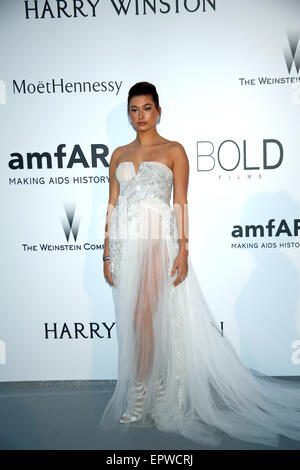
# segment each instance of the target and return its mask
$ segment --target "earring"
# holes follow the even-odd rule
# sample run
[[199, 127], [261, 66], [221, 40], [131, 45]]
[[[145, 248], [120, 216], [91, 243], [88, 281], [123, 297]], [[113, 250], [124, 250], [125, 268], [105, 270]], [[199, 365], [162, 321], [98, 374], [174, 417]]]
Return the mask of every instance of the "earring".
[[160, 115], [158, 115], [156, 122], [158, 125], [160, 122]]

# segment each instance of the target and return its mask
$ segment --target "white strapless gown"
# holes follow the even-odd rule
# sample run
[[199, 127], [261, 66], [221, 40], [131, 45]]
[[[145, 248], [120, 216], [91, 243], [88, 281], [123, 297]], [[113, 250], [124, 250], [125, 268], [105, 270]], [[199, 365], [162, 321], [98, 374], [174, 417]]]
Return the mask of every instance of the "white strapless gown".
[[[188, 258], [189, 271], [186, 279], [175, 288], [173, 284], [177, 274], [171, 278], [171, 270], [179, 248], [177, 227], [174, 210], [170, 205], [173, 177], [172, 171], [161, 162], [143, 161], [136, 172], [132, 162], [123, 162], [118, 166], [116, 175], [120, 185], [120, 195], [111, 217], [109, 245], [110, 255], [110, 267], [115, 284], [112, 291], [114, 301], [119, 348], [118, 379], [114, 392], [102, 416], [100, 425], [102, 429], [115, 428], [126, 431], [131, 424], [120, 423], [120, 418], [126, 408], [133, 384], [138, 375], [143, 374], [148, 388], [142, 418], [134, 425], [147, 426], [152, 423], [161, 431], [178, 433], [194, 441], [210, 446], [218, 446], [225, 433], [235, 438], [277, 447], [280, 434], [300, 441], [300, 386], [296, 383], [264, 376], [257, 376], [242, 364], [235, 350], [227, 338], [223, 336], [206, 302], [190, 259]], [[155, 397], [155, 384], [159, 376], [165, 385], [165, 397], [158, 403]]]

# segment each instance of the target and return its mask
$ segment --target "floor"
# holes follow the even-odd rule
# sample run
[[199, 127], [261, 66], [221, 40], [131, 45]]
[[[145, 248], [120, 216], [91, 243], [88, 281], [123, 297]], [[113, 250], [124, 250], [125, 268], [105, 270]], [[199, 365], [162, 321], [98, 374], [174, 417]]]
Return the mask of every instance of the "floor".
[[[119, 435], [115, 432], [101, 432], [99, 428], [99, 421], [105, 406], [109, 399], [114, 388], [114, 383], [97, 381], [79, 382], [28, 382], [0, 383], [0, 450], [7, 450], [126, 450], [178, 450], [209, 450], [204, 447], [178, 435], [163, 433], [151, 427], [143, 430], [133, 428], [127, 433]], [[274, 450], [274, 448], [267, 447], [232, 439], [228, 437], [218, 449], [223, 450], [261, 450], [265, 449]], [[286, 450], [300, 450], [300, 443], [281, 436], [279, 449]]]

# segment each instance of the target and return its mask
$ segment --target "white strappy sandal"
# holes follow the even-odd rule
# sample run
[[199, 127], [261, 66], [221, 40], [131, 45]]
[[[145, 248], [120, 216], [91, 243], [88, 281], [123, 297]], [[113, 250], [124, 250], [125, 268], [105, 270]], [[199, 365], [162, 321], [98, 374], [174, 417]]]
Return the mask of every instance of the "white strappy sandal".
[[166, 389], [165, 384], [162, 377], [160, 376], [154, 383], [153, 406], [152, 404], [152, 416], [155, 420], [155, 417], [159, 415], [159, 406], [163, 400], [165, 396]]
[[135, 381], [126, 411], [123, 414], [120, 419], [120, 423], [126, 423], [126, 424], [134, 422], [140, 420], [143, 414], [144, 403], [147, 391], [147, 386], [142, 382]]

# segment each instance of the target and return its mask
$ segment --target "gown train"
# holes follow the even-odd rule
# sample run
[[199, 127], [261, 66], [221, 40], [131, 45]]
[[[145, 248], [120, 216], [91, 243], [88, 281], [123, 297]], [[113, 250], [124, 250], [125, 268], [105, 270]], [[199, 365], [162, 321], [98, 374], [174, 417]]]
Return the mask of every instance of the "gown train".
[[146, 387], [141, 416], [137, 424], [142, 427], [154, 424], [161, 431], [178, 433], [194, 441], [211, 446], [218, 446], [226, 434], [238, 439], [277, 447], [280, 434], [300, 441], [300, 387], [297, 383], [257, 374], [243, 365], [229, 340], [222, 334], [204, 297], [191, 261], [188, 256], [188, 277], [175, 288], [173, 284], [177, 274], [171, 278], [171, 272], [179, 247], [175, 211], [169, 206], [173, 181], [173, 172], [164, 164], [157, 161], [143, 161], [136, 173], [133, 162], [123, 162], [118, 166], [116, 174], [121, 187], [118, 201], [111, 215], [109, 241], [110, 267], [115, 285], [112, 289], [119, 347], [118, 364], [118, 379], [114, 392], [105, 409], [100, 424], [102, 429], [114, 428], [125, 431], [133, 424], [120, 423], [120, 419], [132, 399], [135, 382], [142, 382]]

